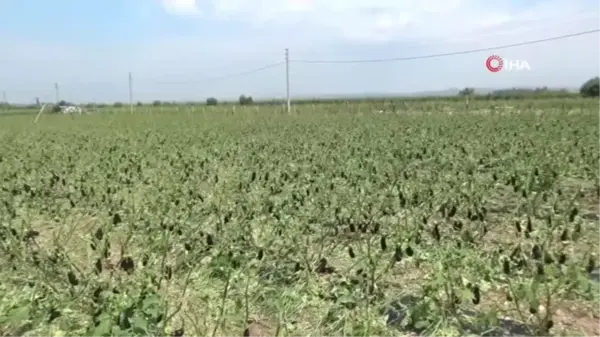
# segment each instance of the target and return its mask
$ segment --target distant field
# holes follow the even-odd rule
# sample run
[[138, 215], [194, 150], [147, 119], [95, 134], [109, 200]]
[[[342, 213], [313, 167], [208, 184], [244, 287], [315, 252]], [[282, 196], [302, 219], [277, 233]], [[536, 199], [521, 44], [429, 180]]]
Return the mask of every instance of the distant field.
[[34, 114], [0, 116], [0, 335], [57, 336], [82, 335], [196, 336], [403, 335], [598, 335], [599, 303], [597, 275], [599, 243], [599, 117], [597, 100], [552, 99], [472, 102], [467, 112], [464, 101], [301, 104], [288, 115], [283, 106], [137, 107], [133, 115], [128, 108], [106, 108], [90, 115], [66, 116], [45, 114], [33, 125]]
[[[468, 101], [463, 97], [456, 96], [436, 97], [410, 97], [366, 98], [349, 100], [321, 99], [323, 100], [296, 99], [292, 101], [294, 109], [304, 111], [313, 110], [332, 112], [341, 110], [352, 113], [357, 112], [365, 112], [383, 110], [409, 112], [443, 112], [451, 110], [489, 110], [510, 111], [517, 106], [520, 110], [543, 109], [558, 109], [562, 111], [567, 111], [584, 107], [589, 109], [598, 104], [598, 99], [582, 98], [572, 93], [563, 97], [547, 97], [541, 95], [530, 98], [510, 98], [498, 97], [494, 99], [490, 99], [485, 96], [473, 96]], [[202, 103], [183, 103], [177, 104], [165, 102], [158, 106], [151, 104], [134, 105], [133, 110], [140, 113], [186, 111], [191, 112], [213, 111], [221, 109], [243, 108], [234, 101], [226, 102], [220, 101], [217, 107], [212, 107]], [[108, 112], [113, 113], [130, 112], [131, 108], [126, 104], [117, 107], [105, 104], [99, 104], [92, 106], [83, 105], [89, 113]], [[41, 110], [36, 107], [0, 107], [0, 117], [13, 115], [36, 114]], [[257, 101], [250, 107], [255, 110], [278, 111], [285, 109], [285, 101]], [[47, 105], [43, 113], [50, 113], [52, 105]]]

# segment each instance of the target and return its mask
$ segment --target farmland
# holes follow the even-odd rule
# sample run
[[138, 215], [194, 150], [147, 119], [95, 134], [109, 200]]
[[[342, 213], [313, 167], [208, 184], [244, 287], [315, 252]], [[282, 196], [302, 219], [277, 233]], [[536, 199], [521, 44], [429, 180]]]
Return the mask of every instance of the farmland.
[[361, 103], [301, 105], [288, 115], [281, 106], [136, 108], [136, 113], [108, 108], [96, 114], [77, 116], [43, 115], [35, 125], [32, 115], [0, 116], [0, 335], [154, 335], [264, 336], [343, 335], [598, 335], [599, 287], [594, 275], [598, 267], [599, 129], [598, 101], [581, 99], [474, 102], [467, 110], [462, 102]]

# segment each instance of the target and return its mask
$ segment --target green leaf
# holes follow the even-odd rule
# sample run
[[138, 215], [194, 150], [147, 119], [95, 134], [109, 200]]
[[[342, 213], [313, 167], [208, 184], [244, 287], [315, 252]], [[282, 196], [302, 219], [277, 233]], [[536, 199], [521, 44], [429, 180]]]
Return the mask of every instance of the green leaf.
[[417, 330], [420, 330], [425, 329], [431, 324], [427, 321], [418, 321], [414, 324], [414, 328]]
[[132, 327], [136, 334], [147, 335], [148, 326], [148, 322], [144, 318], [139, 315], [135, 315], [132, 319]]
[[142, 303], [143, 309], [145, 312], [149, 309], [154, 309], [159, 308], [161, 303], [160, 299], [157, 295], [153, 294], [148, 296], [144, 299]]
[[100, 324], [93, 329], [91, 334], [89, 335], [92, 336], [111, 336], [111, 325], [112, 327], [111, 320], [107, 316], [109, 315], [102, 315]]
[[540, 283], [537, 279], [533, 279], [531, 282], [530, 287], [530, 294], [529, 292], [530, 300], [538, 299], [537, 298], [539, 293]]
[[22, 306], [11, 310], [8, 316], [8, 320], [11, 325], [15, 325], [16, 326], [22, 324], [27, 321], [29, 320], [30, 308], [29, 306]]
[[468, 289], [467, 289], [464, 288], [459, 291], [459, 298], [463, 301], [470, 301], [473, 297], [473, 293]]

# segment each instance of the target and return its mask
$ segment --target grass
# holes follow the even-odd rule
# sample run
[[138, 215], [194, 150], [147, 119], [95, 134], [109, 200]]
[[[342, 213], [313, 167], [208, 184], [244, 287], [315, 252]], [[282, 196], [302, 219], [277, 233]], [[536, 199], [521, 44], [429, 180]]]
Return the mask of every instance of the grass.
[[597, 101], [548, 102], [539, 100], [499, 103], [462, 112], [457, 104], [412, 105], [398, 113], [378, 113], [380, 106], [323, 105], [299, 107], [292, 115], [281, 113], [282, 107], [210, 108], [139, 112], [135, 115], [109, 112], [86, 116], [43, 116], [36, 125], [30, 115], [1, 116], [0, 145], [0, 335], [103, 335], [251, 335], [362, 335], [598, 335], [599, 284], [589, 276], [597, 268], [598, 248], [599, 138]]

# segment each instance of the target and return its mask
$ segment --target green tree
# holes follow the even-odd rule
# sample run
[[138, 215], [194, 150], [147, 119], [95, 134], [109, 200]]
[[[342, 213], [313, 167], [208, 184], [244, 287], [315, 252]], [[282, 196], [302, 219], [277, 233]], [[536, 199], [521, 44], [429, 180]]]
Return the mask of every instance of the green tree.
[[475, 91], [474, 88], [471, 88], [467, 87], [459, 91], [459, 96], [469, 96], [473, 95]]
[[599, 97], [600, 95], [600, 79], [597, 75], [597, 77], [592, 78], [587, 81], [581, 86], [580, 91], [581, 95], [585, 97]]
[[206, 105], [211, 106], [216, 106], [218, 103], [217, 99], [213, 97], [211, 97], [206, 99]]
[[123, 107], [123, 103], [119, 102], [116, 102], [112, 105], [115, 107]]
[[241, 95], [239, 98], [239, 104], [242, 105], [251, 105], [253, 102], [253, 100], [251, 96], [249, 96]]

